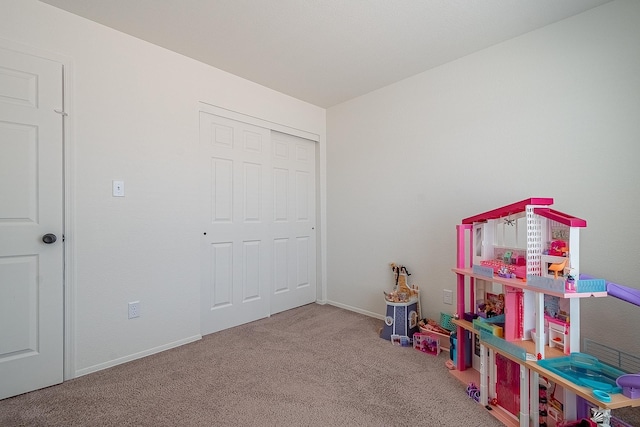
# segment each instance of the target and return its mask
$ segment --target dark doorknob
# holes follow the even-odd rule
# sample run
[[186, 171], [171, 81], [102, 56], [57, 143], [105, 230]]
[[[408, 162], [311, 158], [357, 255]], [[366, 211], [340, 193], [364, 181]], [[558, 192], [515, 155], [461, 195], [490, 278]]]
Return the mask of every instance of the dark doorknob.
[[56, 242], [57, 238], [55, 234], [48, 233], [50, 234], [46, 234], [42, 237], [42, 241], [46, 244], [52, 244], [52, 243]]

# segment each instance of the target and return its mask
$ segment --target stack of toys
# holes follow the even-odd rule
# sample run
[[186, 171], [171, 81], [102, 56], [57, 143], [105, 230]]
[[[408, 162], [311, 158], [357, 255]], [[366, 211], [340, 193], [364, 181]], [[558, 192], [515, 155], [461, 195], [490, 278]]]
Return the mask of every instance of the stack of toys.
[[384, 292], [387, 307], [385, 319], [385, 324], [380, 334], [381, 338], [386, 339], [397, 345], [411, 344], [414, 333], [418, 332], [418, 321], [420, 318], [420, 305], [419, 292], [417, 286], [408, 286], [407, 281], [409, 273], [406, 267], [391, 262], [391, 267], [395, 277], [395, 288], [391, 293]]
[[395, 287], [393, 291], [388, 293], [384, 291], [385, 299], [390, 302], [404, 303], [419, 299], [418, 298], [418, 291], [417, 286], [413, 285], [411, 288], [407, 284], [407, 279], [410, 274], [406, 268], [406, 267], [397, 265], [394, 263], [390, 264], [395, 276]]

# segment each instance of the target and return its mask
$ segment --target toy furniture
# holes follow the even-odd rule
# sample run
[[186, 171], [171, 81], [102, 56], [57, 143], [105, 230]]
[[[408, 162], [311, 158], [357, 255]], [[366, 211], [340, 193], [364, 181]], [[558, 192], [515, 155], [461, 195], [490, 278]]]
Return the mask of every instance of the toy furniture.
[[[498, 406], [492, 413], [506, 424], [523, 427], [546, 425], [549, 409], [541, 409], [539, 384], [541, 376], [560, 386], [562, 407], [553, 411], [553, 419], [576, 420], [578, 396], [597, 407], [602, 420], [600, 425], [609, 427], [610, 410], [626, 406], [640, 406], [640, 399], [624, 395], [615, 388], [615, 380], [607, 393], [597, 389], [603, 382], [590, 383], [561, 375], [567, 364], [542, 364], [555, 358], [570, 358], [573, 352], [580, 352], [580, 298], [606, 297], [608, 289], [632, 303], [640, 305], [640, 292], [580, 274], [579, 230], [587, 226], [585, 220], [551, 209], [553, 198], [531, 198], [464, 219], [457, 227], [457, 264], [453, 270], [457, 278], [457, 311], [462, 319], [455, 320], [458, 337], [467, 331], [477, 335], [480, 361], [472, 365], [479, 368], [479, 401], [484, 406], [495, 400]], [[471, 318], [478, 313], [478, 305], [500, 294], [504, 294], [504, 317]], [[465, 370], [467, 348], [458, 345], [455, 375]], [[552, 313], [546, 313], [545, 298], [556, 298], [564, 308]], [[575, 371], [584, 372], [582, 364]], [[640, 386], [633, 377], [633, 384]]]
[[413, 348], [428, 354], [437, 355], [440, 353], [440, 338], [432, 334], [426, 333], [422, 333], [418, 332], [413, 335]]
[[443, 328], [439, 327], [433, 327], [429, 324], [425, 325], [419, 324], [419, 328], [420, 332], [438, 338], [440, 343], [440, 350], [446, 351], [450, 351], [450, 337], [451, 333]]
[[548, 346], [551, 348], [557, 347], [561, 349], [565, 354], [569, 354], [570, 347], [568, 342], [566, 338], [569, 334], [569, 324], [555, 318], [552, 318], [548, 316], [545, 316], [545, 321], [548, 325]]
[[563, 261], [556, 263], [551, 264], [548, 268], [548, 270], [553, 272], [554, 274], [554, 278], [557, 279], [558, 277], [558, 273], [564, 271], [565, 268], [568, 260], [566, 257]]

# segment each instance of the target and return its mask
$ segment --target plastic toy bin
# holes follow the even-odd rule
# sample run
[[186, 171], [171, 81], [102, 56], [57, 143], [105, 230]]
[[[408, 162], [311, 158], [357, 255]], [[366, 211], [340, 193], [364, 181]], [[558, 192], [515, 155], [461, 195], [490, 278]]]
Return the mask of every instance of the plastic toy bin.
[[454, 317], [452, 314], [441, 312], [440, 315], [440, 326], [449, 331], [455, 331], [457, 326], [453, 324], [452, 321]]
[[[468, 368], [472, 366], [471, 356], [472, 356], [471, 346], [472, 340], [472, 332], [465, 330], [464, 333], [465, 357], [465, 367]], [[457, 348], [458, 344], [457, 333], [455, 332], [450, 335], [450, 358], [457, 367]]]

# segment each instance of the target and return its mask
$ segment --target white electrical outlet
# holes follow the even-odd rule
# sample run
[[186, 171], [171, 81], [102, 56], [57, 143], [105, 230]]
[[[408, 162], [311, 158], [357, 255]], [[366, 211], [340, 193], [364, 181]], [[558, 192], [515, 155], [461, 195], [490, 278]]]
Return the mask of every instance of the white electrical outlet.
[[128, 317], [129, 319], [136, 318], [140, 316], [140, 303], [139, 301], [135, 301], [133, 302], [129, 302], [128, 305]]
[[444, 289], [443, 290], [443, 302], [450, 305], [453, 304], [453, 294], [452, 290]]

